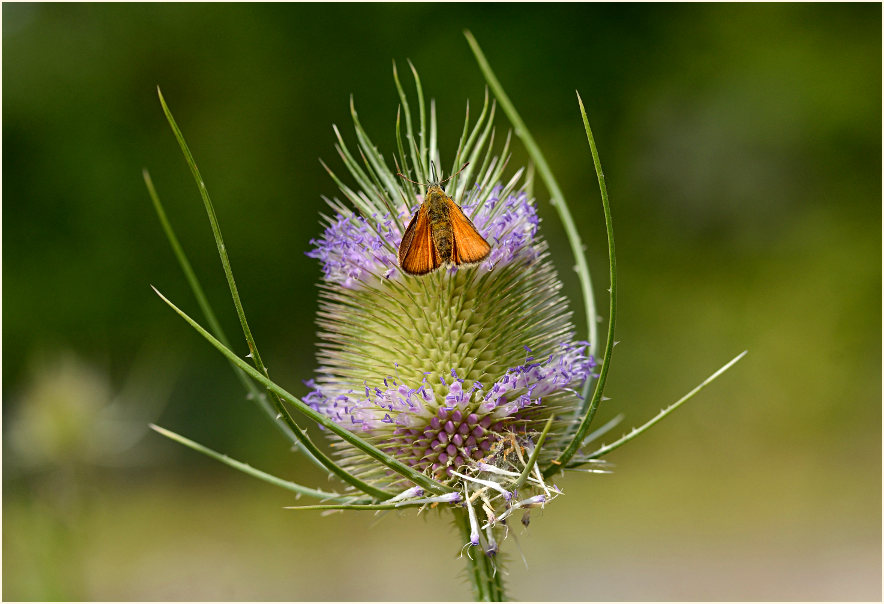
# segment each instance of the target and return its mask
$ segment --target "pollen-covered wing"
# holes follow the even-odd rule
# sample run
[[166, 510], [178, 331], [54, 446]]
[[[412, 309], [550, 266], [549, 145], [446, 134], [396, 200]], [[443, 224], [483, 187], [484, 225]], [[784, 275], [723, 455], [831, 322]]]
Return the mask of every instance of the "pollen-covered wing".
[[453, 240], [452, 261], [455, 265], [477, 263], [482, 261], [489, 255], [491, 248], [485, 239], [480, 235], [471, 221], [466, 216], [457, 204], [448, 198], [449, 217], [452, 231]]
[[433, 244], [427, 208], [423, 203], [414, 216], [406, 230], [398, 251], [398, 258], [400, 266], [406, 273], [414, 275], [422, 275], [430, 272], [441, 266], [441, 260]]

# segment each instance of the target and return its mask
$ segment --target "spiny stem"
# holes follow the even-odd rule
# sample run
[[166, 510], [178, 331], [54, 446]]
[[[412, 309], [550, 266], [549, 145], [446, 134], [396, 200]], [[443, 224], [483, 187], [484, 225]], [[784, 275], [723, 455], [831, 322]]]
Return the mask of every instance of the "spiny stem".
[[425, 504], [411, 504], [407, 502], [396, 504], [341, 504], [293, 506], [287, 506], [283, 509], [305, 511], [320, 510], [324, 511], [333, 510], [352, 510], [375, 511], [401, 509], [413, 507], [418, 507]]

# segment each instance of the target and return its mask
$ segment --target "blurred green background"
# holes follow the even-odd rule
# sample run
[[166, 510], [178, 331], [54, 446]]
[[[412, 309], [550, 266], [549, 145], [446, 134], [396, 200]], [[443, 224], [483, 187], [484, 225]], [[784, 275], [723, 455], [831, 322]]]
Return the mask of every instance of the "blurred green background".
[[[480, 104], [484, 83], [461, 32], [471, 28], [559, 178], [585, 240], [602, 310], [607, 308], [606, 246], [598, 192], [573, 90], [579, 90], [590, 113], [613, 201], [620, 281], [618, 344], [600, 421], [622, 412], [636, 426], [745, 348], [750, 355], [716, 383], [648, 434], [611, 456], [613, 476], [571, 474], [559, 482], [565, 493], [518, 536], [529, 569], [508, 541], [510, 595], [525, 600], [881, 600], [881, 5], [534, 5], [528, 4], [230, 5], [3, 4], [3, 599], [10, 600], [469, 599], [458, 537], [436, 516], [320, 515], [283, 510], [294, 498], [144, 430], [151, 420], [268, 471], [312, 486], [329, 484], [288, 449], [284, 439], [247, 400], [225, 361], [150, 292], [151, 283], [194, 315], [198, 311], [149, 203], [140, 172], [147, 168], [228, 334], [238, 329], [200, 199], [156, 99], [158, 83], [184, 131], [213, 196], [253, 332], [275, 379], [298, 395], [313, 371], [317, 263], [303, 255], [319, 228], [320, 196], [336, 190], [316, 159], [337, 167], [331, 124], [337, 124], [352, 143], [347, 100], [353, 92], [362, 122], [389, 156], [397, 105], [390, 60], [413, 60], [438, 108], [442, 156], [455, 151], [466, 99]], [[579, 301], [573, 262], [545, 189], [537, 190], [543, 228], [573, 304]], [[526, 163], [517, 144], [511, 166]]]

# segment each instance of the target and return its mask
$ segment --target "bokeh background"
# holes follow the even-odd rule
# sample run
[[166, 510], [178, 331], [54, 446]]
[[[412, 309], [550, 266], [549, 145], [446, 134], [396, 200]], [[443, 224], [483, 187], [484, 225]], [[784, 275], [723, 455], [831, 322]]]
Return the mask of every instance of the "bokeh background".
[[[601, 308], [606, 309], [606, 246], [598, 192], [573, 90], [579, 90], [589, 110], [613, 200], [620, 281], [618, 341], [601, 421], [623, 412], [637, 426], [745, 348], [750, 354], [720, 380], [648, 434], [613, 455], [614, 475], [569, 475], [559, 483], [566, 493], [518, 535], [527, 570], [511, 540], [510, 595], [525, 600], [881, 600], [881, 5], [533, 5], [529, 4], [213, 5], [3, 4], [3, 59], [3, 598], [7, 600], [469, 599], [458, 540], [445, 520], [434, 516], [319, 515], [285, 510], [293, 495], [245, 476], [145, 430], [151, 420], [263, 469], [309, 485], [326, 485], [245, 397], [226, 362], [150, 292], [152, 283], [192, 314], [198, 310], [153, 213], [140, 171], [148, 167], [180, 237], [229, 334], [238, 329], [201, 202], [155, 96], [160, 84], [200, 164], [218, 213], [251, 326], [275, 379], [298, 395], [313, 369], [317, 263], [303, 255], [319, 228], [320, 195], [336, 192], [317, 158], [338, 167], [331, 124], [338, 124], [352, 143], [347, 100], [354, 93], [361, 119], [385, 154], [393, 151], [397, 102], [390, 61], [413, 60], [438, 108], [442, 155], [455, 152], [466, 98], [479, 105], [485, 85], [461, 32], [471, 28], [559, 178], [585, 241]], [[545, 234], [575, 308], [579, 303], [577, 281], [562, 231], [542, 186], [537, 190]], [[511, 166], [525, 164], [526, 154], [517, 144]]]

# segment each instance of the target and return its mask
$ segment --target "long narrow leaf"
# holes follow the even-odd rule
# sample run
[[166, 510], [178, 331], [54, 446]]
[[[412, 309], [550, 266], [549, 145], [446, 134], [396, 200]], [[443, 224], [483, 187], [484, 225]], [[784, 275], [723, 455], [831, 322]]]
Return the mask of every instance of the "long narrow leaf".
[[333, 130], [338, 142], [337, 148], [345, 165], [353, 176], [360, 188], [367, 193], [378, 193], [373, 188], [368, 175], [362, 169], [356, 161], [346, 144], [340, 132], [337, 127], [333, 124]]
[[391, 173], [384, 159], [362, 126], [355, 108], [355, 102], [351, 95], [350, 104], [351, 117], [353, 121], [360, 147], [371, 168], [374, 172], [376, 177], [383, 179], [384, 185], [387, 189], [390, 198], [395, 198], [401, 190], [400, 185]]
[[352, 500], [352, 498], [341, 494], [309, 488], [277, 477], [257, 469], [249, 465], [231, 458], [224, 454], [219, 453], [183, 436], [154, 424], [149, 424], [150, 428], [162, 435], [181, 444], [215, 459], [242, 472], [279, 487], [318, 499], [345, 502]]
[[607, 445], [601, 447], [587, 456], [587, 459], [596, 459], [619, 447], [634, 438], [654, 425], [695, 395], [706, 386], [729, 369], [746, 355], [749, 351], [744, 351], [719, 369], [696, 387], [674, 403], [663, 409], [653, 418], [641, 426], [632, 430], [617, 440]]
[[521, 139], [555, 202], [554, 206], [563, 224], [576, 264], [584, 301], [591, 352], [594, 354], [597, 348], [597, 328], [596, 313], [592, 283], [582, 242], [564, 196], [543, 155], [523, 121], [497, 79], [478, 43], [469, 30], [464, 33], [489, 86], [515, 129], [517, 136]]
[[283, 509], [299, 510], [301, 511], [312, 510], [352, 510], [375, 511], [402, 509], [413, 507], [419, 507], [427, 503], [423, 503], [411, 504], [406, 502], [395, 504], [339, 504], [317, 505], [293, 506], [287, 506]]
[[[255, 365], [256, 372], [269, 381], [269, 375], [258, 351], [257, 346], [250, 330], [235, 282], [215, 211], [203, 179], [182, 133], [170, 111], [159, 88], [158, 94], [164, 113], [196, 182], [208, 216], [222, 265], [241, 326], [250, 351], [249, 355]], [[283, 420], [301, 444], [331, 472], [349, 484], [375, 497], [383, 497], [385, 493], [352, 475], [319, 450], [309, 438], [306, 432], [297, 425], [280, 399], [271, 388], [270, 392], [273, 406], [277, 413], [276, 417]], [[234, 355], [237, 361], [242, 361]], [[230, 349], [222, 344], [225, 349]]]
[[[144, 168], [143, 176], [148, 192], [163, 229], [184, 274], [212, 332], [227, 348], [231, 347], [225, 334], [183, 249], [168, 219], [163, 206], [156, 191], [148, 170]], [[237, 377], [250, 396], [287, 437], [298, 446], [299, 450], [313, 462], [320, 467], [324, 467], [318, 459], [308, 451], [298, 439], [294, 432], [282, 421], [276, 418], [277, 413], [267, 399], [266, 395], [237, 367], [231, 364]]]
[[[215, 348], [244, 371], [251, 377], [284, 400], [293, 405], [307, 417], [326, 428], [379, 462], [418, 485], [434, 493], [441, 494], [452, 492], [452, 489], [435, 481], [393, 458], [340, 426], [329, 418], [315, 410], [259, 372], [227, 348], [190, 317], [153, 287], [156, 294]], [[394, 495], [382, 492], [381, 496], [387, 499]], [[283, 406], [284, 417], [290, 417], [287, 410]], [[289, 425], [294, 425], [293, 420]]]
[[545, 477], [555, 473], [562, 464], [567, 464], [580, 447], [594, 417], [602, 398], [610, 365], [614, 344], [614, 333], [616, 321], [617, 281], [615, 247], [611, 211], [604, 177], [596, 145], [582, 101], [578, 93], [578, 101], [601, 192], [608, 244], [610, 285], [609, 294], [610, 299], [608, 329], [603, 359], [591, 401], [569, 443], [556, 461], [544, 470]]
[[[410, 139], [413, 143], [415, 139], [413, 128], [411, 112], [406, 95], [399, 79], [397, 67], [395, 61], [393, 61], [393, 71], [394, 81], [399, 95], [403, 113], [405, 117], [407, 139]], [[419, 160], [417, 147], [413, 145], [410, 149], [412, 164], [417, 176], [414, 180], [418, 182], [427, 182], [428, 177], [426, 172], [422, 169], [422, 164]]]
[[420, 155], [422, 162], [427, 166], [432, 159], [431, 150], [428, 154], [428, 147], [425, 104], [422, 87], [418, 73], [412, 62], [409, 59], [407, 62], [412, 72], [415, 83], [418, 101], [418, 110], [420, 125]]
[[234, 302], [239, 319], [244, 331], [251, 357], [260, 370], [266, 375], [267, 373], [256, 347], [239, 297], [238, 290], [234, 281], [228, 255], [224, 244], [216, 214], [203, 179], [198, 169], [194, 158], [184, 138], [182, 133], [170, 111], [159, 87], [157, 91], [163, 110], [195, 180], [204, 204], [210, 223], [222, 265]]

